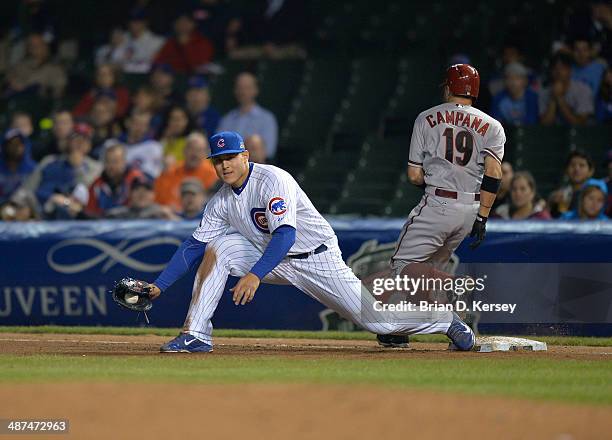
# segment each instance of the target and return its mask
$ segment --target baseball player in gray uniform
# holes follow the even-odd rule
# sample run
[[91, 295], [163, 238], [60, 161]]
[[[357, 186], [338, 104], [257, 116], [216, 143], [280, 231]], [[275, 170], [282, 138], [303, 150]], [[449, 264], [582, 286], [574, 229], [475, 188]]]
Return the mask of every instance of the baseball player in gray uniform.
[[392, 274], [399, 275], [449, 278], [441, 269], [446, 267], [452, 254], [468, 234], [476, 240], [469, 246], [474, 249], [484, 240], [487, 219], [499, 188], [502, 174], [501, 163], [504, 154], [505, 134], [502, 126], [498, 121], [471, 105], [478, 96], [480, 79], [476, 68], [466, 64], [457, 64], [448, 68], [444, 88], [445, 102], [420, 113], [415, 122], [411, 139], [408, 168], [408, 176], [411, 183], [425, 188], [425, 193], [421, 201], [411, 212], [403, 228], [391, 261]]
[[414, 334], [445, 333], [461, 350], [470, 350], [474, 344], [473, 334], [465, 324], [449, 311], [429, 311], [399, 315], [393, 311], [385, 312], [380, 304], [343, 261], [334, 232], [290, 174], [274, 166], [251, 163], [241, 136], [234, 132], [221, 132], [210, 138], [211, 156], [218, 177], [224, 184], [207, 205], [199, 226], [176, 252], [162, 274], [150, 286], [152, 299], [159, 296], [162, 292], [195, 265], [200, 264], [193, 286], [192, 299], [182, 334], [160, 347], [162, 352], [209, 352], [213, 350], [212, 318], [230, 274], [241, 278], [232, 290], [235, 303], [244, 305], [252, 300], [260, 283], [292, 284], [308, 295], [374, 334]]

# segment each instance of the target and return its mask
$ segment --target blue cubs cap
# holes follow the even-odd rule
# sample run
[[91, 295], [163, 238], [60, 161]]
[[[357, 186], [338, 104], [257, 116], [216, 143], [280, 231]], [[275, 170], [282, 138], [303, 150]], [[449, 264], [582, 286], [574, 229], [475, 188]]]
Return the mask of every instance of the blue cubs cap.
[[143, 21], [147, 19], [147, 15], [145, 9], [140, 7], [135, 7], [130, 11], [129, 16], [129, 21]]
[[229, 131], [225, 131], [216, 134], [211, 137], [209, 141], [211, 153], [208, 157], [209, 158], [225, 154], [238, 154], [246, 151], [244, 141], [241, 135], [236, 132]]
[[3, 146], [13, 139], [18, 138], [22, 143], [26, 143], [27, 139], [27, 138], [19, 129], [13, 128], [5, 132], [2, 143]]
[[150, 72], [152, 73], [158, 70], [170, 75], [174, 74], [174, 70], [170, 64], [164, 63], [157, 63], [152, 65]]
[[197, 89], [208, 88], [208, 83], [205, 77], [196, 75], [189, 78], [188, 83], [188, 88], [195, 88]]

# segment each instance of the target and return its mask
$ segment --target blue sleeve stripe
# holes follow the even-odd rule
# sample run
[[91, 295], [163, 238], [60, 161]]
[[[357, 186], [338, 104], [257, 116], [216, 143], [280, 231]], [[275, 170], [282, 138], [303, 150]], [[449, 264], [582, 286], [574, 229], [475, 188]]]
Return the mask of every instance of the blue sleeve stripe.
[[296, 236], [296, 229], [288, 225], [282, 225], [273, 232], [272, 237], [262, 256], [252, 268], [250, 272], [256, 275], [261, 280], [279, 264], [287, 254], [295, 242]]

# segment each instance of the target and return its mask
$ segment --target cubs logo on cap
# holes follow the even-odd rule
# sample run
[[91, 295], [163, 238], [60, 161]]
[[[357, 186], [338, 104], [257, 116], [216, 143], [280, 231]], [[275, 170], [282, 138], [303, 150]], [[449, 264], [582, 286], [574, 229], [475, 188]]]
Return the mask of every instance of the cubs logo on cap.
[[238, 132], [225, 131], [214, 135], [210, 138], [209, 143], [211, 150], [211, 154], [207, 157], [209, 158], [225, 154], [238, 154], [246, 151], [243, 138]]
[[269, 202], [268, 208], [271, 213], [275, 215], [280, 215], [284, 214], [287, 210], [287, 206], [286, 203], [283, 198], [279, 197], [273, 197]]

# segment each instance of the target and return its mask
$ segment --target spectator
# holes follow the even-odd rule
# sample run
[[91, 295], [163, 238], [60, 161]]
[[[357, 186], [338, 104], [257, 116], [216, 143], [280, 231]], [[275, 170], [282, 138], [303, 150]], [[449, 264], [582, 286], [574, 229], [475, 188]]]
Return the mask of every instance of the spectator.
[[80, 217], [83, 208], [88, 202], [88, 193], [87, 189], [100, 174], [102, 168], [100, 164], [87, 156], [91, 149], [91, 139], [92, 131], [91, 127], [83, 123], [76, 123], [65, 154], [57, 157], [53, 157], [39, 165], [24, 183], [23, 188], [35, 194], [44, 211], [47, 218], [56, 219], [63, 219]]
[[593, 96], [590, 88], [583, 83], [572, 79], [571, 76], [571, 58], [564, 54], [560, 53], [554, 57], [551, 66], [551, 73], [552, 81], [549, 87], [543, 90], [540, 94], [539, 108], [540, 112], [540, 119], [543, 125], [559, 124], [570, 125], [582, 125], [586, 123], [589, 116], [594, 113]]
[[593, 96], [598, 96], [601, 80], [606, 68], [605, 64], [593, 59], [593, 49], [591, 43], [588, 39], [581, 38], [574, 41], [573, 46], [573, 52], [575, 64], [572, 69], [572, 79], [583, 82], [590, 87]]
[[209, 198], [209, 193], [204, 187], [199, 179], [195, 178], [187, 178], [180, 184], [180, 194], [181, 210], [178, 215], [184, 220], [192, 220], [201, 219], [205, 205]]
[[151, 122], [151, 132], [157, 132], [162, 122], [162, 119], [158, 112], [156, 105], [156, 93], [150, 86], [146, 85], [139, 88], [134, 95], [132, 101], [133, 105], [131, 109], [131, 113], [149, 113], [152, 115]]
[[28, 140], [27, 145], [27, 155], [32, 159], [33, 152], [40, 149], [38, 141], [33, 141], [34, 133], [34, 126], [31, 115], [29, 113], [18, 111], [12, 114], [10, 128], [14, 129], [18, 129]]
[[97, 66], [104, 64], [110, 64], [120, 66], [125, 58], [126, 43], [127, 35], [123, 28], [115, 28], [111, 30], [109, 43], [101, 47], [96, 51], [95, 58], [95, 62]]
[[42, 148], [34, 149], [33, 154], [35, 160], [39, 161], [44, 157], [48, 155], [55, 155], [64, 154], [67, 149], [70, 136], [73, 131], [74, 123], [72, 115], [69, 110], [58, 110], [53, 115], [52, 137]]
[[93, 183], [89, 189], [89, 198], [86, 211], [89, 217], [100, 217], [104, 216], [105, 212], [113, 208], [126, 205], [128, 200], [129, 192], [132, 182], [136, 179], [143, 179], [144, 176], [140, 170], [128, 167], [127, 163], [125, 146], [116, 141], [110, 140], [105, 146], [103, 152], [103, 158], [104, 168], [102, 173]]
[[128, 24], [128, 36], [122, 44], [123, 54], [121, 65], [124, 72], [129, 73], [145, 73], [149, 72], [154, 58], [164, 43], [164, 39], [154, 34], [148, 27], [148, 22], [144, 9], [135, 8], [130, 14], [130, 18]]
[[249, 153], [249, 158], [251, 162], [258, 163], [266, 164], [266, 152], [265, 145], [261, 136], [256, 134], [252, 135], [245, 139], [245, 146]]
[[207, 140], [201, 133], [193, 133], [188, 136], [184, 154], [184, 161], [179, 163], [163, 172], [155, 182], [155, 191], [156, 201], [161, 204], [169, 206], [176, 210], [180, 210], [180, 186], [183, 180], [187, 178], [197, 178], [208, 191], [216, 183], [217, 179], [216, 173], [213, 166], [206, 157], [208, 146]]
[[609, 67], [604, 74], [601, 82], [599, 95], [596, 101], [596, 117], [598, 122], [607, 123], [612, 122], [612, 67]]
[[604, 180], [607, 186], [608, 200], [606, 204], [607, 208], [607, 215], [612, 218], [612, 150], [610, 150], [607, 155], [606, 166], [608, 173], [607, 177]]
[[35, 196], [31, 193], [25, 190], [17, 190], [10, 199], [10, 200], [0, 206], [0, 221], [19, 221], [40, 220], [40, 214], [38, 210], [38, 205]]
[[514, 172], [512, 164], [506, 161], [504, 161], [501, 166], [502, 170], [502, 175], [500, 187], [498, 191], [497, 196], [493, 204], [492, 209], [493, 213], [497, 207], [510, 202], [510, 195], [511, 183], [514, 176]]
[[[492, 74], [488, 84], [488, 89], [492, 97], [498, 94], [504, 89], [506, 81], [505, 78], [505, 69], [508, 64], [518, 63], [525, 66], [525, 58], [521, 43], [517, 41], [507, 40], [499, 53], [502, 55], [496, 62], [498, 66], [498, 70]], [[534, 71], [526, 66], [529, 86], [534, 91], [539, 90], [539, 79]]]
[[90, 113], [89, 119], [93, 127], [93, 134], [92, 143], [95, 149], [93, 157], [100, 158], [100, 150], [105, 141], [111, 138], [115, 138], [121, 134], [121, 127], [117, 121], [115, 112], [116, 104], [112, 93], [106, 93], [97, 97], [94, 103]]
[[571, 8], [572, 14], [564, 20], [567, 24], [564, 39], [570, 41], [578, 39], [588, 39], [591, 43], [594, 54], [599, 54], [602, 58], [608, 60], [612, 59], [612, 6], [609, 1], [603, 0], [595, 0], [597, 1], [583, 2], [578, 3]]
[[174, 24], [175, 36], [168, 39], [156, 57], [155, 63], [168, 64], [177, 72], [190, 74], [203, 70], [204, 66], [212, 61], [214, 50], [212, 43], [195, 29], [195, 23], [192, 17], [188, 13], [183, 13], [175, 20]]
[[[193, 5], [191, 9], [191, 14], [195, 21], [197, 26], [201, 33], [213, 42], [215, 49], [215, 53], [220, 55], [224, 54], [228, 41], [233, 39], [240, 26], [240, 21], [236, 14], [232, 12], [231, 7], [228, 3], [221, 0], [193, 0]], [[234, 43], [231, 47], [235, 47]], [[213, 131], [210, 135], [214, 134]]]
[[505, 89], [494, 96], [491, 115], [504, 124], [519, 126], [526, 125], [533, 125], [539, 122], [538, 98], [537, 94], [532, 90], [528, 88], [528, 83], [527, 70], [521, 63], [510, 63], [505, 68]]
[[216, 129], [220, 120], [220, 115], [214, 107], [210, 106], [210, 95], [207, 82], [205, 78], [200, 76], [192, 76], [189, 81], [189, 87], [185, 96], [186, 106], [190, 116], [199, 130], [203, 130], [207, 136], [211, 136], [216, 133]]
[[11, 122], [11, 128], [17, 129], [27, 138], [31, 138], [34, 132], [34, 128], [32, 118], [29, 113], [23, 112], [16, 112], [12, 115]]
[[524, 171], [520, 171], [515, 174], [511, 182], [510, 201], [501, 205], [494, 211], [494, 215], [503, 219], [518, 220], [536, 219], [543, 220], [551, 219], [550, 213], [545, 209], [543, 203], [537, 203], [537, 195], [535, 181], [531, 173]]
[[121, 206], [110, 209], [106, 214], [106, 218], [115, 219], [159, 219], [176, 220], [179, 218], [167, 207], [163, 207], [155, 203], [154, 198], [153, 186], [150, 180], [146, 179], [136, 179], [132, 182], [130, 190], [129, 200], [127, 206]]
[[160, 142], [163, 147], [166, 167], [173, 165], [178, 161], [183, 160], [183, 152], [185, 148], [186, 140], [186, 136], [193, 130], [193, 125], [186, 110], [179, 106], [173, 106], [167, 113], [162, 127], [160, 131]]
[[610, 220], [605, 214], [606, 200], [608, 194], [607, 187], [604, 181], [597, 179], [588, 179], [584, 184], [579, 192], [578, 199], [577, 209], [564, 213], [560, 218], [566, 220]]
[[549, 205], [552, 216], [556, 218], [567, 211], [576, 209], [577, 205], [576, 193], [589, 178], [591, 178], [594, 172], [594, 163], [590, 156], [586, 153], [579, 150], [575, 150], [570, 153], [566, 162], [566, 167], [565, 174], [569, 180], [568, 184], [552, 192], [549, 198]]
[[244, 72], [237, 76], [234, 91], [239, 106], [225, 115], [221, 120], [216, 132], [227, 131], [238, 131], [244, 138], [255, 134], [261, 135], [266, 148], [266, 158], [269, 160], [274, 158], [277, 148], [278, 128], [275, 116], [269, 111], [259, 106], [256, 101], [259, 92], [256, 78], [252, 73]]
[[96, 99], [101, 95], [108, 96], [115, 96], [116, 108], [115, 112], [118, 118], [122, 118], [126, 113], [129, 107], [129, 91], [126, 87], [116, 85], [116, 72], [114, 67], [110, 64], [103, 64], [97, 67], [94, 87], [84, 95], [74, 109], [73, 113], [75, 117], [82, 117], [88, 114], [91, 110]]
[[3, 138], [0, 159], [0, 204], [7, 202], [10, 197], [15, 191], [33, 171], [36, 165], [30, 156], [28, 149], [28, 140], [26, 136], [17, 129], [10, 129], [5, 134]]
[[597, 46], [596, 50], [603, 59], [612, 60], [612, 5], [607, 1], [591, 2], [592, 26], [592, 36]]
[[126, 147], [127, 152], [126, 155], [128, 164], [132, 167], [138, 168], [150, 178], [157, 178], [161, 173], [163, 166], [163, 148], [161, 144], [153, 139], [150, 134], [150, 129], [151, 113], [135, 113], [130, 116], [126, 123], [127, 131], [118, 138]]
[[154, 107], [158, 113], [162, 112], [175, 103], [179, 102], [178, 97], [174, 91], [174, 72], [171, 66], [166, 64], [159, 64], [154, 66], [150, 76], [150, 81], [151, 87], [155, 94]]
[[249, 43], [236, 48], [228, 47], [230, 58], [257, 58], [266, 57], [274, 59], [287, 58], [305, 58], [305, 52], [300, 43], [304, 40], [308, 25], [308, 14], [303, 0], [269, 0], [264, 2], [256, 2], [255, 13], [244, 19], [241, 25], [241, 43]]
[[7, 91], [8, 97], [20, 93], [37, 92], [40, 96], [58, 98], [62, 96], [67, 80], [65, 71], [61, 66], [51, 61], [49, 47], [41, 34], [31, 34], [27, 40], [27, 55], [25, 59], [17, 64], [9, 70], [7, 77], [8, 86]]

